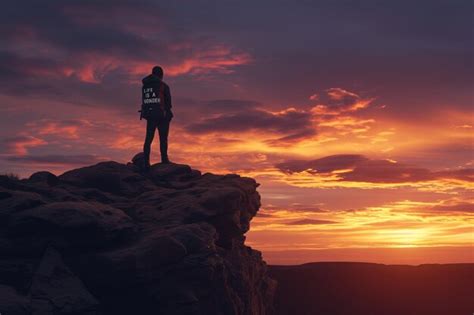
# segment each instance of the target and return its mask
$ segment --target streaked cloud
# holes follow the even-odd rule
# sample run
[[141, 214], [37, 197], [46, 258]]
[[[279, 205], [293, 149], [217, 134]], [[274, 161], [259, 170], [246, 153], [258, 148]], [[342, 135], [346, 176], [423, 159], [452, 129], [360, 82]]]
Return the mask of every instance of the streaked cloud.
[[101, 157], [93, 155], [83, 154], [85, 155], [37, 155], [15, 156], [11, 156], [7, 157], [7, 160], [13, 162], [18, 162], [34, 164], [37, 167], [46, 167], [49, 165], [59, 166], [58, 165], [69, 167], [74, 166], [79, 166], [90, 165], [95, 164], [99, 162], [109, 160], [109, 159], [105, 157]]
[[308, 219], [303, 219], [299, 220], [293, 221], [287, 223], [287, 224], [292, 225], [312, 225], [325, 224], [329, 224], [338, 223], [335, 221], [326, 220]]
[[474, 182], [474, 169], [466, 168], [454, 170], [434, 171], [421, 167], [416, 166], [387, 159], [383, 160], [377, 160], [368, 158], [363, 155], [351, 154], [339, 154], [312, 160], [293, 160], [277, 164], [276, 167], [283, 172], [288, 174], [301, 173], [305, 173], [311, 176], [327, 178], [331, 181], [336, 182], [340, 181], [353, 182], [384, 183], [407, 183], [426, 182], [441, 179], [451, 179], [470, 182]]
[[[374, 98], [361, 98], [358, 94], [345, 90], [341, 88], [331, 88], [326, 90], [324, 94], [318, 94], [317, 100], [317, 104], [313, 107], [311, 111], [316, 115], [338, 115], [345, 112], [352, 112], [367, 108], [374, 100]], [[309, 99], [315, 99], [313, 94]]]
[[15, 154], [13, 155], [23, 156], [27, 154], [30, 147], [31, 148], [40, 146], [48, 144], [47, 142], [40, 138], [35, 137], [31, 136], [24, 136], [20, 135], [18, 136], [4, 139], [0, 148], [1, 151], [3, 151], [3, 154], [10, 155]]
[[27, 127], [30, 128], [36, 129], [36, 133], [43, 136], [48, 135], [53, 135], [64, 138], [69, 139], [79, 139], [79, 135], [80, 129], [90, 125], [89, 121], [83, 120], [67, 120], [57, 121], [48, 119], [37, 122], [32, 122], [27, 124]]
[[449, 212], [453, 211], [458, 212], [469, 212], [474, 213], [474, 203], [472, 202], [464, 202], [460, 201], [462, 202], [454, 202], [456, 203], [450, 202], [444, 202], [440, 204], [428, 208], [428, 210], [441, 211], [445, 211]]

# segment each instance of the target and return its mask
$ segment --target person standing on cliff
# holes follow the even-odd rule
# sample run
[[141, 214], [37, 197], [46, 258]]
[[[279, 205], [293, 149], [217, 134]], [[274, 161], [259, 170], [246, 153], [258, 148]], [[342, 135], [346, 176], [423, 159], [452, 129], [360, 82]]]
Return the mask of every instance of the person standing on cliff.
[[143, 150], [144, 156], [145, 170], [150, 169], [150, 157], [151, 145], [155, 134], [155, 130], [158, 129], [160, 143], [161, 163], [170, 163], [168, 156], [168, 138], [170, 123], [173, 116], [171, 109], [172, 106], [170, 88], [163, 80], [164, 72], [160, 66], [154, 66], [151, 74], [142, 79], [142, 106], [140, 119], [144, 118], [147, 120], [146, 129], [146, 133]]

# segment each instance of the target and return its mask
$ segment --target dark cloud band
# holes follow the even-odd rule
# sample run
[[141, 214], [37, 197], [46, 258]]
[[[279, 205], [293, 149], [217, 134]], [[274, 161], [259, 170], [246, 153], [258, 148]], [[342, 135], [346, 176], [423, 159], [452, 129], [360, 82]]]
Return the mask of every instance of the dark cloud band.
[[362, 155], [346, 154], [328, 156], [313, 160], [295, 160], [283, 162], [276, 165], [279, 170], [285, 173], [299, 173], [305, 171], [316, 176], [323, 176], [331, 173], [335, 171], [343, 171], [338, 173], [339, 181], [369, 182], [374, 183], [404, 183], [430, 181], [441, 179], [453, 179], [467, 181], [471, 182], [474, 181], [474, 169], [468, 168], [450, 171], [434, 171], [421, 167], [414, 166], [402, 163], [397, 163], [387, 160], [372, 160]]

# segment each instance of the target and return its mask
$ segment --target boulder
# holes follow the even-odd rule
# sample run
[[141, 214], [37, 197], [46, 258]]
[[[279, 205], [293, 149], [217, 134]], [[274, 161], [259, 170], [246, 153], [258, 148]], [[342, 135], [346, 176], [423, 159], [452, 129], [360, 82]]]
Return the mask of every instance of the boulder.
[[139, 152], [141, 153], [137, 153], [132, 159], [131, 164], [135, 166], [137, 170], [143, 171], [144, 170], [145, 170], [146, 165], [145, 160], [145, 156], [143, 152]]
[[0, 310], [1, 314], [18, 315], [27, 315], [31, 314], [30, 304], [28, 297], [20, 295], [14, 288], [4, 285], [0, 284]]
[[69, 171], [59, 176], [61, 182], [80, 187], [95, 188], [105, 192], [109, 192], [115, 194], [130, 196], [134, 196], [140, 193], [154, 188], [154, 186], [149, 179], [136, 172], [133, 167], [132, 167], [111, 161], [109, 162], [102, 162], [95, 165]]
[[85, 314], [89, 315], [100, 314], [99, 307], [99, 303], [96, 299], [86, 288], [80, 279], [76, 277], [64, 263], [60, 254], [53, 248], [49, 247], [46, 250], [42, 259], [33, 277], [29, 295], [31, 299], [32, 314]]
[[11, 235], [18, 236], [26, 236], [41, 237], [49, 235], [61, 235], [68, 241], [85, 246], [95, 246], [129, 236], [134, 232], [135, 227], [132, 219], [121, 210], [102, 204], [95, 202], [55, 202], [23, 211], [11, 217], [7, 230]]
[[0, 188], [0, 226], [5, 225], [13, 214], [19, 213], [24, 210], [34, 208], [47, 203], [47, 199], [37, 193], [32, 192], [24, 191], [9, 190]]
[[56, 185], [60, 182], [56, 175], [53, 174], [49, 172], [43, 171], [39, 172], [37, 172], [33, 174], [29, 177], [29, 181], [39, 183], [43, 183], [47, 185], [52, 186]]

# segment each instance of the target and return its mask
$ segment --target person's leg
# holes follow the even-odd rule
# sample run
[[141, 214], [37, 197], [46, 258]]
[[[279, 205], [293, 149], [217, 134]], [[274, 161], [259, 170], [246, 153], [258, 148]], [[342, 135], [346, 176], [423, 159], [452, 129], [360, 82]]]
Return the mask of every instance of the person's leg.
[[169, 131], [170, 121], [166, 120], [167, 121], [161, 121], [158, 123], [158, 127], [160, 142], [160, 150], [162, 163], [169, 163], [168, 154], [167, 155], [168, 143], [168, 137]]
[[146, 135], [143, 149], [145, 161], [145, 167], [149, 167], [150, 163], [150, 156], [151, 146], [154, 136], [156, 127], [156, 122], [149, 120], [147, 120], [146, 131]]

